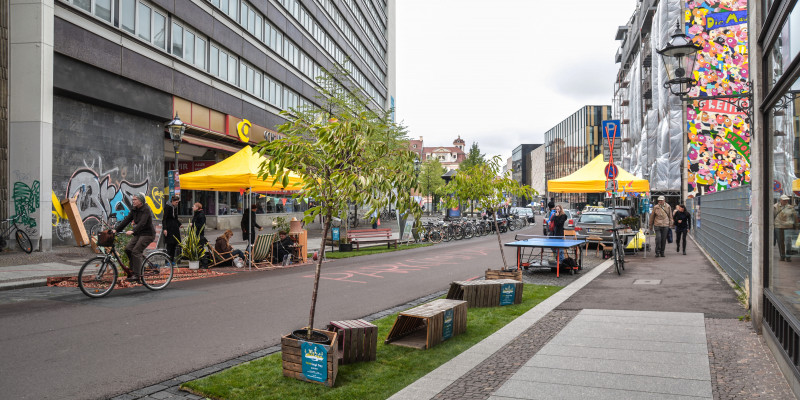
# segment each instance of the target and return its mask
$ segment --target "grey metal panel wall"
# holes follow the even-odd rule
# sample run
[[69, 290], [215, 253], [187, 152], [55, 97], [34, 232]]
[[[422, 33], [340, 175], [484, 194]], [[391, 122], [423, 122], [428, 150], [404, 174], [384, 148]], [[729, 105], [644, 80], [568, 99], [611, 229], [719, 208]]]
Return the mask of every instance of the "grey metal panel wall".
[[[737, 188], [704, 195], [687, 201], [687, 207], [693, 216], [692, 227], [693, 235], [696, 240], [738, 285], [743, 285], [745, 277], [749, 277], [751, 270], [751, 249], [748, 244], [750, 209], [750, 195], [751, 191], [749, 185]], [[698, 228], [697, 221], [697, 216], [700, 223]]]
[[[8, 162], [9, 118], [8, 66], [9, 60], [9, 45], [8, 41], [9, 35], [9, 2], [4, 1], [0, 3], [0, 200], [7, 205], [9, 197], [8, 177], [9, 171]], [[0, 219], [7, 218], [8, 211], [7, 207], [0, 207]]]

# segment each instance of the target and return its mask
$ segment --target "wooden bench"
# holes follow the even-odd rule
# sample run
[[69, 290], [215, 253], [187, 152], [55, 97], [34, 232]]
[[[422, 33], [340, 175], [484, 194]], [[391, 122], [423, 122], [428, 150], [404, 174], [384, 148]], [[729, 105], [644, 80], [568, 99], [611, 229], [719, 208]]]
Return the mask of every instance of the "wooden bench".
[[522, 282], [509, 279], [499, 279], [497, 280], [469, 281], [458, 281], [452, 282], [447, 295], [447, 299], [467, 301], [468, 307], [494, 307], [503, 305], [520, 304], [522, 300], [523, 288]]
[[467, 301], [438, 299], [433, 301], [405, 311], [399, 314], [384, 343], [419, 349], [428, 349], [456, 335], [466, 331], [467, 313]]
[[331, 321], [327, 328], [328, 331], [332, 331], [337, 333], [339, 337], [339, 364], [349, 364], [362, 361], [372, 361], [376, 360], [377, 339], [377, 326], [360, 319], [358, 320]]
[[357, 250], [359, 249], [359, 244], [364, 243], [376, 243], [387, 242], [387, 248], [391, 248], [392, 243], [396, 249], [397, 247], [397, 239], [391, 238], [392, 232], [390, 228], [382, 228], [378, 229], [352, 229], [347, 232], [347, 239], [354, 244]]

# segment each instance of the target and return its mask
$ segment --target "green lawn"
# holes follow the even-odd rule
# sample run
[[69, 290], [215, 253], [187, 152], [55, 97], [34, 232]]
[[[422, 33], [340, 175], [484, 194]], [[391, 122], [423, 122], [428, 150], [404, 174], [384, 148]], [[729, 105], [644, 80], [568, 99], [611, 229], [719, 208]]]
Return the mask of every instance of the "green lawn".
[[385, 399], [472, 346], [507, 324], [562, 288], [560, 287], [525, 284], [522, 304], [502, 307], [468, 309], [467, 333], [456, 336], [429, 350], [417, 350], [383, 343], [397, 315], [389, 316], [374, 322], [378, 327], [377, 361], [340, 366], [334, 388], [283, 377], [281, 369], [281, 354], [277, 353], [229, 369], [205, 378], [185, 383], [182, 387], [187, 388], [196, 394], [219, 399]]
[[430, 246], [433, 244], [429, 243], [419, 243], [417, 244], [408, 244], [398, 245], [397, 248], [388, 248], [384, 246], [370, 247], [361, 248], [360, 250], [354, 250], [351, 252], [326, 252], [324, 256], [328, 259], [339, 259], [374, 254], [397, 251]]

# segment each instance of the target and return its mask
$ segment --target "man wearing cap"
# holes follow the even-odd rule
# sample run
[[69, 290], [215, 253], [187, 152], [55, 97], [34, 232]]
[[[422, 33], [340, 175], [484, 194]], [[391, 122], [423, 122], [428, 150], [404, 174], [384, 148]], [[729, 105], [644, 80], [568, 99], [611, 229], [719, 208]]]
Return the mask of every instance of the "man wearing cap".
[[133, 237], [125, 248], [125, 252], [130, 261], [130, 266], [134, 275], [128, 277], [127, 280], [133, 282], [138, 281], [141, 274], [141, 266], [143, 259], [143, 253], [149, 244], [153, 242], [155, 234], [150, 208], [145, 203], [145, 197], [143, 193], [137, 193], [132, 200], [132, 208], [129, 213], [116, 227], [114, 232], [121, 231], [126, 228], [132, 222], [132, 228], [124, 233]]
[[786, 253], [786, 239], [785, 231], [791, 229], [796, 229], [796, 213], [792, 205], [790, 204], [791, 198], [785, 194], [780, 197], [780, 201], [774, 205], [774, 219], [775, 235], [778, 246], [780, 261], [791, 261], [790, 255]]
[[650, 218], [649, 227], [652, 231], [655, 226], [656, 240], [656, 250], [655, 248], [656, 257], [664, 257], [666, 243], [668, 232], [672, 225], [672, 210], [670, 205], [665, 202], [665, 196], [658, 196], [658, 204], [654, 205]]

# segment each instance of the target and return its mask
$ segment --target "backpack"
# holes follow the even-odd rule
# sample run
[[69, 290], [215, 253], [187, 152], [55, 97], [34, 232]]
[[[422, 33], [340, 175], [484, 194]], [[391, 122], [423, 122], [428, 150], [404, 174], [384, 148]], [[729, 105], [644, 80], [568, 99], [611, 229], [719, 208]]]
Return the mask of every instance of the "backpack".
[[578, 269], [578, 264], [573, 258], [567, 257], [560, 261], [561, 268], [562, 267], [566, 269]]

